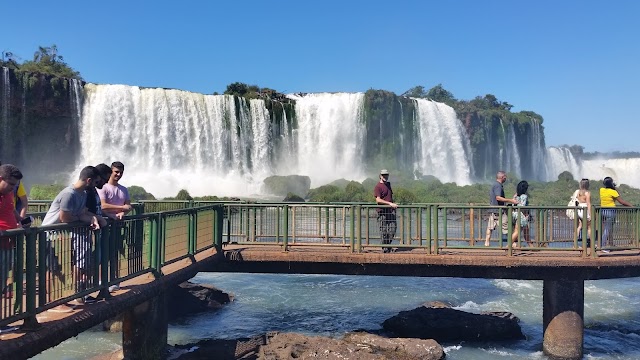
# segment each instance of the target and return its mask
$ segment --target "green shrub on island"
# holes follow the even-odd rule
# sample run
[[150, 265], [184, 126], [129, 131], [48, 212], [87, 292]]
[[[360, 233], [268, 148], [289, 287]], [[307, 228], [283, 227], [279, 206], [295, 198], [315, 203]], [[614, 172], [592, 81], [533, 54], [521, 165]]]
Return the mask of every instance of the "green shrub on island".
[[274, 175], [264, 179], [264, 191], [271, 194], [285, 196], [289, 193], [300, 194], [307, 194], [310, 188], [311, 179], [307, 176], [294, 175], [282, 176]]
[[130, 198], [132, 202], [135, 202], [143, 200], [156, 200], [155, 196], [150, 193], [147, 192], [143, 187], [134, 185], [127, 188], [129, 193]]
[[57, 184], [47, 184], [49, 185], [41, 184], [36, 184], [31, 187], [28, 198], [32, 200], [53, 200], [61, 190], [62, 191], [67, 185]]
[[293, 193], [288, 193], [284, 199], [283, 198], [283, 202], [305, 202], [304, 198], [300, 197], [300, 196]]

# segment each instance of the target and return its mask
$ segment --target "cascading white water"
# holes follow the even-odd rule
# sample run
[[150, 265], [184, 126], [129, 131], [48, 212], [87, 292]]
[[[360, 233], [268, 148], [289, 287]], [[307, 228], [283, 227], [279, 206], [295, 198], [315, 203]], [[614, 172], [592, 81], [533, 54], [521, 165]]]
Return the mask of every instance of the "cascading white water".
[[532, 136], [529, 149], [530, 159], [532, 165], [531, 168], [533, 172], [532, 177], [534, 179], [546, 179], [546, 150], [543, 141], [543, 137], [540, 123], [536, 119], [532, 119], [531, 122]]
[[0, 94], [0, 103], [2, 106], [2, 111], [0, 119], [0, 129], [2, 129], [2, 134], [0, 138], [2, 139], [2, 143], [0, 146], [0, 150], [2, 150], [4, 154], [10, 153], [9, 148], [11, 141], [9, 112], [11, 91], [10, 93], [10, 75], [8, 67], [2, 67], [2, 94]]
[[82, 109], [83, 93], [82, 86], [80, 81], [76, 79], [69, 79], [70, 99], [70, 104], [72, 112], [72, 115], [76, 123], [80, 123], [80, 120], [82, 116]]
[[125, 165], [124, 184], [141, 186], [158, 197], [174, 196], [181, 189], [186, 189], [193, 195], [247, 195], [258, 192], [263, 179], [270, 174], [268, 113], [262, 100], [253, 100], [249, 103], [240, 98], [238, 105], [231, 95], [205, 95], [175, 90], [149, 89], [120, 85], [99, 85], [87, 84], [81, 126], [81, 140], [82, 158], [79, 166], [103, 162], [122, 161]]
[[508, 148], [507, 154], [509, 159], [509, 165], [507, 168], [519, 178], [521, 178], [521, 163], [514, 129], [513, 124], [510, 124], [505, 143]]
[[586, 177], [592, 180], [601, 180], [608, 176], [612, 177], [617, 184], [626, 184], [636, 188], [640, 188], [640, 164], [640, 158], [621, 158], [617, 159], [597, 159], [583, 160], [581, 165], [582, 173], [580, 177], [576, 177], [574, 173], [574, 178]]
[[569, 171], [575, 179], [580, 179], [582, 176], [580, 166], [569, 149], [565, 147], [549, 147], [547, 150], [546, 160], [547, 158], [547, 181], [553, 181], [557, 180], [559, 174], [565, 171]]
[[341, 178], [356, 180], [364, 180], [363, 158], [365, 131], [365, 126], [362, 120], [362, 113], [364, 102], [364, 93], [319, 93], [302, 96], [289, 95], [296, 101], [296, 115], [298, 126], [296, 135], [297, 151], [297, 169], [294, 174], [310, 176], [313, 187]]
[[425, 175], [432, 175], [444, 182], [454, 182], [459, 185], [467, 185], [471, 183], [472, 166], [469, 160], [470, 144], [461, 123], [457, 118], [454, 109], [445, 104], [423, 99], [414, 99], [416, 103], [421, 146], [421, 151], [418, 163], [418, 171]]

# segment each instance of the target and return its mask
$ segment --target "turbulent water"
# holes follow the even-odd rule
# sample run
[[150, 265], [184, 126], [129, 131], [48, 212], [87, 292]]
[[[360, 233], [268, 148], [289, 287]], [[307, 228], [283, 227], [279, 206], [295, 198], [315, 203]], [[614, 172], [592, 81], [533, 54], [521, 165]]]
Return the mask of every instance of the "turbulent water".
[[[235, 301], [217, 312], [195, 315], [169, 327], [169, 344], [184, 344], [210, 338], [231, 338], [247, 337], [270, 331], [293, 331], [307, 334], [339, 337], [346, 332], [357, 329], [380, 329], [383, 321], [401, 311], [415, 308], [424, 302], [434, 300], [447, 301], [459, 309], [472, 312], [487, 311], [510, 311], [520, 318], [526, 340], [506, 342], [463, 343], [443, 343], [449, 360], [476, 360], [492, 358], [517, 359], [547, 359], [542, 353], [542, 281], [430, 278], [317, 275], [273, 275], [200, 273], [194, 280], [199, 283], [210, 284], [235, 295]], [[628, 279], [591, 281], [585, 282], [585, 357], [593, 359], [640, 359], [640, 289], [637, 278]], [[86, 332], [40, 355], [35, 359], [86, 359], [94, 355], [117, 349], [121, 340], [120, 334], [106, 334], [95, 330]]]

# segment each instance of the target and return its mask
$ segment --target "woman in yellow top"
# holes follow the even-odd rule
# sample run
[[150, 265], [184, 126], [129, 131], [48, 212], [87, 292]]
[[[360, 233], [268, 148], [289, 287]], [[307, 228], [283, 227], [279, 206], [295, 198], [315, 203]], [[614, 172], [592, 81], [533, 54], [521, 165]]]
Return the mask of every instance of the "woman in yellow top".
[[604, 252], [609, 252], [609, 250], [604, 247], [610, 247], [613, 245], [612, 236], [613, 225], [615, 221], [615, 202], [617, 202], [624, 206], [630, 207], [634, 206], [621, 198], [616, 188], [616, 184], [611, 177], [606, 177], [603, 181], [604, 187], [600, 189], [600, 205], [603, 209], [601, 210], [603, 225], [602, 239], [601, 244]]

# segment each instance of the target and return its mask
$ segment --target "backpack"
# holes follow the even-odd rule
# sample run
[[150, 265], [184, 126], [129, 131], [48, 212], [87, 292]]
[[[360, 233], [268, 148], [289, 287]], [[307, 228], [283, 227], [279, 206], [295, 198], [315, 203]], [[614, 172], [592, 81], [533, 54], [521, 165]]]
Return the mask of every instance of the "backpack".
[[573, 220], [575, 217], [575, 207], [578, 206], [579, 202], [577, 198], [579, 191], [580, 190], [576, 190], [571, 197], [571, 198], [567, 206], [572, 208], [566, 210], [566, 215], [569, 219]]

